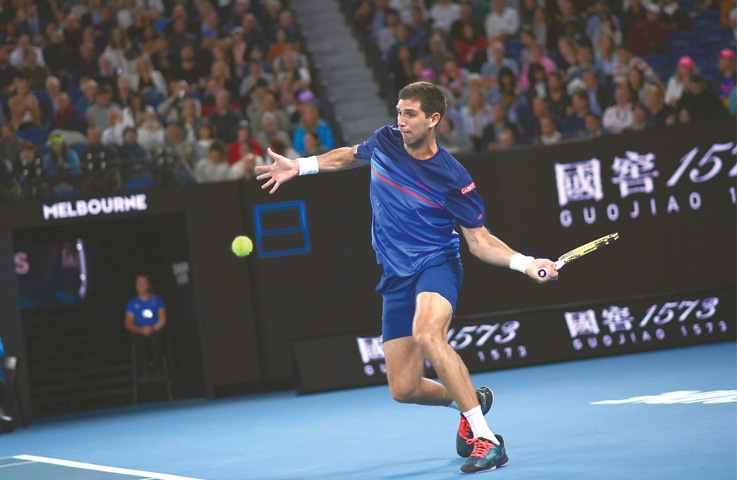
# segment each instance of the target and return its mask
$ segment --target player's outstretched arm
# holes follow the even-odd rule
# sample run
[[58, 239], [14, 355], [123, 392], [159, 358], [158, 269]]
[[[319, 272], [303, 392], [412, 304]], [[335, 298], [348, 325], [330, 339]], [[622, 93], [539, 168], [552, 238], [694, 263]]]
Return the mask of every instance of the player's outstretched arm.
[[263, 173], [257, 176], [257, 180], [267, 180], [262, 186], [262, 190], [271, 187], [269, 193], [274, 193], [280, 185], [299, 175], [305, 175], [314, 174], [320, 171], [332, 171], [344, 168], [354, 162], [358, 146], [337, 148], [322, 155], [292, 160], [274, 152], [269, 148], [266, 153], [275, 161], [271, 165], [257, 166], [256, 170]]
[[[537, 259], [519, 254], [498, 238], [490, 233], [484, 226], [474, 228], [468, 228], [462, 227], [462, 231], [472, 254], [481, 260], [490, 264], [514, 269], [520, 271], [540, 284], [559, 278], [554, 262], [548, 259]], [[542, 279], [538, 274], [539, 269], [544, 269], [549, 273]]]

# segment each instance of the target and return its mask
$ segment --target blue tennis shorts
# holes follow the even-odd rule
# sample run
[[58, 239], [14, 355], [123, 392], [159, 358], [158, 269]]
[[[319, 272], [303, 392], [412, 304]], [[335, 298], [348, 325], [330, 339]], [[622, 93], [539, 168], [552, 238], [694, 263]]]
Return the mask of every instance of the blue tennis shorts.
[[461, 262], [459, 253], [452, 253], [441, 257], [436, 261], [431, 263], [418, 273], [408, 277], [397, 277], [384, 273], [375, 290], [383, 296], [382, 329], [383, 342], [411, 335], [415, 310], [416, 297], [422, 292], [433, 292], [438, 293], [448, 300], [455, 312], [458, 295], [463, 275]]

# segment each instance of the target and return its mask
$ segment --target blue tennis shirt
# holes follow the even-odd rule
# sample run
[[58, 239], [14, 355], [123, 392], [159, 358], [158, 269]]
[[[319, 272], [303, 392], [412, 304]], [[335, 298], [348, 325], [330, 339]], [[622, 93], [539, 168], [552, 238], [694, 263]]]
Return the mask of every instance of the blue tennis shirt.
[[126, 312], [132, 313], [134, 317], [134, 322], [136, 326], [151, 326], [157, 323], [159, 316], [159, 310], [165, 307], [163, 299], [157, 295], [149, 295], [148, 300], [144, 301], [138, 296], [134, 297], [127, 303]]
[[372, 244], [377, 256], [377, 263], [382, 265], [386, 273], [402, 277], [413, 275], [439, 257], [459, 250], [460, 242], [455, 222], [468, 229], [485, 225], [486, 216], [483, 202], [470, 175], [462, 165], [441, 146], [432, 159], [418, 160], [409, 155], [404, 148], [401, 132], [396, 126], [385, 126], [375, 131], [370, 138], [358, 146], [356, 158], [370, 161], [371, 170], [370, 196], [372, 207]]

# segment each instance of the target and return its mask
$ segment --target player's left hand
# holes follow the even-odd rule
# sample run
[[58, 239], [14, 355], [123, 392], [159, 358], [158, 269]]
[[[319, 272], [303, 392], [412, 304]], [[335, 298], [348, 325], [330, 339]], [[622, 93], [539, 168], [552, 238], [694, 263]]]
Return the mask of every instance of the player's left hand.
[[[529, 263], [526, 269], [526, 274], [538, 283], [542, 284], [550, 281], [554, 281], [558, 279], [558, 272], [554, 262], [548, 259], [539, 258], [541, 259], [535, 259]], [[545, 270], [546, 274], [542, 279], [538, 273], [541, 269]]]

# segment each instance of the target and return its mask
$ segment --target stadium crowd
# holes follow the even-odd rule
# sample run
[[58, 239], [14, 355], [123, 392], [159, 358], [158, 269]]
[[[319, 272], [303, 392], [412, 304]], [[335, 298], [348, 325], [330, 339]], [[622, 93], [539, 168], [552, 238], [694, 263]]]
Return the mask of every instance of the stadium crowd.
[[[254, 167], [264, 162], [266, 147], [292, 158], [324, 152], [338, 144], [313, 87], [309, 62], [301, 48], [302, 34], [288, 5], [276, 0], [2, 0], [0, 11], [0, 201], [174, 184], [201, 183], [254, 177]], [[556, 0], [342, 0], [350, 4], [355, 28], [368, 32], [392, 81], [391, 98], [403, 85], [420, 79], [435, 82], [445, 90], [451, 107], [439, 128], [438, 140], [452, 152], [484, 152], [521, 145], [546, 145], [573, 138], [590, 137], [698, 121], [735, 111], [735, 35], [737, 0]]]

